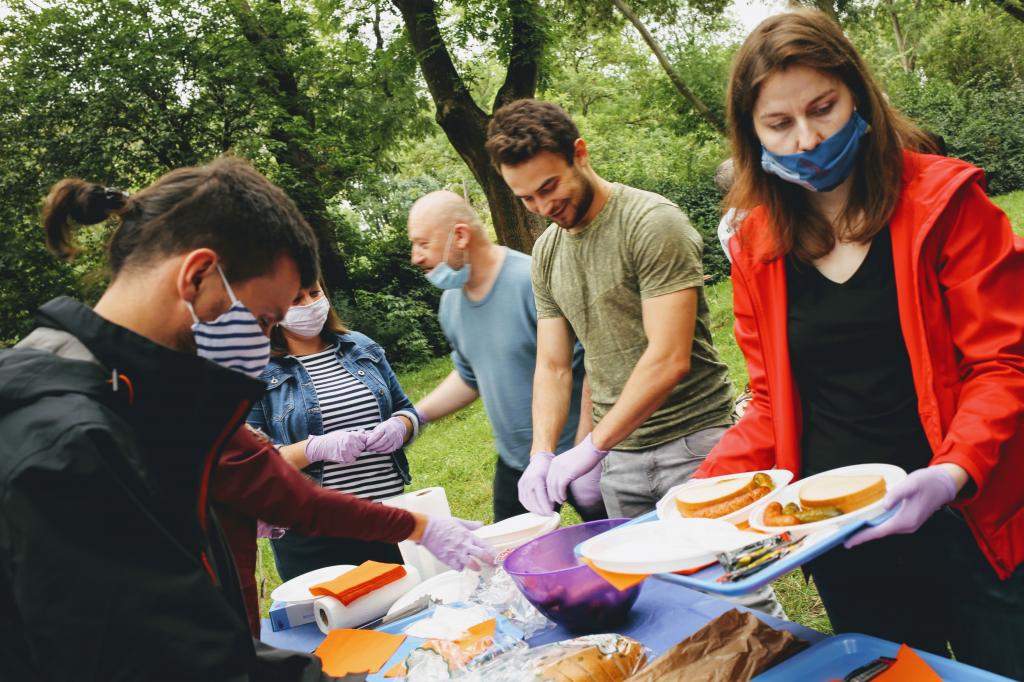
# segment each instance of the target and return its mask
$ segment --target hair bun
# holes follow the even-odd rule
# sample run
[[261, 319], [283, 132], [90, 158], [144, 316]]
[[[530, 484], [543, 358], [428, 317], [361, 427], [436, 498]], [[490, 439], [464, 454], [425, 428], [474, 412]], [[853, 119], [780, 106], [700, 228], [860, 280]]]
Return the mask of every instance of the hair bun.
[[123, 207], [127, 199], [127, 194], [114, 188], [106, 187], [95, 184], [83, 182], [75, 187], [74, 196], [68, 207], [70, 217], [81, 225], [92, 225], [103, 221], [112, 213]]

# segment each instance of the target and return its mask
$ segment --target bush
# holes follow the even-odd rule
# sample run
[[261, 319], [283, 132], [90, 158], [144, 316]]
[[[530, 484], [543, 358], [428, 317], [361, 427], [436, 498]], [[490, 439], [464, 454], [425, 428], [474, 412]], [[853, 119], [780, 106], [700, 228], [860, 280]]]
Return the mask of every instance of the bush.
[[425, 302], [406, 296], [399, 296], [388, 293], [357, 290], [354, 295], [354, 302], [335, 299], [336, 308], [349, 328], [367, 335], [383, 347], [387, 354], [389, 362], [398, 372], [415, 369], [447, 349], [447, 344], [438, 324], [435, 313]]
[[941, 79], [924, 80], [908, 76], [893, 82], [890, 90], [895, 104], [924, 128], [943, 136], [950, 155], [970, 162], [986, 170], [989, 194], [1001, 194], [1024, 188], [1024, 127], [1021, 123], [1021, 114], [1024, 110], [1024, 80], [1007, 85], [1002, 82], [981, 78], [960, 87]]

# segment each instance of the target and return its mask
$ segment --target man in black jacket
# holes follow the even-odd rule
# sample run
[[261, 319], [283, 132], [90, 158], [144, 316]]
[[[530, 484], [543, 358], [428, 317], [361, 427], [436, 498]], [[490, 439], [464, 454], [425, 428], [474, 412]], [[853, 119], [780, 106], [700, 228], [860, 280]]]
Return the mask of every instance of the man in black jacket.
[[117, 214], [122, 222], [110, 244], [112, 282], [93, 310], [66, 298], [55, 299], [38, 310], [38, 326], [16, 349], [0, 352], [0, 622], [0, 680], [327, 680], [316, 657], [268, 648], [250, 638], [235, 568], [207, 502], [208, 484], [220, 449], [238, 428], [263, 386], [250, 376], [264, 360], [259, 339], [284, 314], [300, 285], [313, 283], [317, 275], [315, 238], [291, 200], [241, 161], [222, 159], [203, 167], [173, 171], [133, 197], [79, 181], [63, 181], [52, 190], [44, 214], [49, 245], [60, 254], [70, 252], [68, 216], [83, 225]]

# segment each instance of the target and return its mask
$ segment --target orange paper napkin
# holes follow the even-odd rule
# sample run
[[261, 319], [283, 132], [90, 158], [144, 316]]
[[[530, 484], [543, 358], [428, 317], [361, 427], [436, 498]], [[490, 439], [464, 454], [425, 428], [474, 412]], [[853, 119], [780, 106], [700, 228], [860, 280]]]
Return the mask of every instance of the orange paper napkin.
[[930, 666], [911, 648], [904, 643], [898, 651], [895, 664], [875, 678], [875, 682], [942, 682], [942, 678], [932, 670]]
[[330, 631], [315, 653], [322, 661], [324, 672], [331, 676], [340, 677], [350, 674], [366, 673], [370, 674], [377, 673], [386, 662], [399, 648], [405, 640], [405, 636], [392, 634], [373, 630], [355, 629], [338, 629]]
[[367, 561], [361, 565], [331, 580], [309, 587], [310, 593], [315, 596], [331, 596], [336, 598], [344, 605], [348, 605], [361, 597], [386, 585], [401, 579], [406, 575], [406, 568], [401, 565]]
[[[596, 573], [621, 592], [643, 582], [650, 574], [626, 574], [607, 571], [596, 566], [592, 561], [585, 557], [580, 557], [580, 561], [587, 565]], [[711, 562], [707, 565], [687, 570], [675, 572], [678, 575], [690, 575], [698, 572], [711, 565]]]

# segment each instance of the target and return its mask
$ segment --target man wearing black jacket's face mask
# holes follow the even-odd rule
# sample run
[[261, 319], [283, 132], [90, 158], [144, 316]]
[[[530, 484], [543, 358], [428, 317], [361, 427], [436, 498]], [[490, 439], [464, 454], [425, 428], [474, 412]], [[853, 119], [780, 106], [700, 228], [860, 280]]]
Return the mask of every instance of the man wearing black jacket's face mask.
[[299, 286], [317, 278], [315, 238], [291, 200], [245, 164], [227, 158], [203, 167], [175, 170], [132, 198], [80, 181], [63, 181], [52, 190], [43, 214], [49, 246], [62, 256], [70, 253], [68, 215], [80, 224], [95, 223], [114, 213], [122, 220], [110, 243], [111, 283], [93, 310], [65, 297], [53, 300], [39, 309], [36, 329], [13, 350], [0, 352], [0, 613], [0, 676], [5, 680], [325, 680], [319, 661], [308, 655], [269, 649], [250, 638], [235, 568], [207, 502], [208, 486], [219, 453], [264, 389], [250, 376], [266, 359], [265, 331], [282, 317]]

